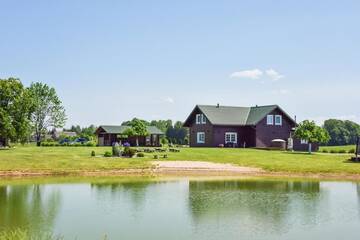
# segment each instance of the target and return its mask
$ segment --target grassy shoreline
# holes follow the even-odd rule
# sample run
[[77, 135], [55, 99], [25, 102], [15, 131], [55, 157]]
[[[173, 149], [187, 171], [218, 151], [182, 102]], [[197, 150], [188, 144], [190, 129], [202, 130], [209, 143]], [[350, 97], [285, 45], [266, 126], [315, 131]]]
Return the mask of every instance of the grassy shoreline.
[[[123, 175], [130, 174], [135, 172], [138, 174], [151, 174], [151, 170], [154, 153], [146, 153], [144, 158], [134, 158], [130, 159], [122, 158], [106, 158], [101, 155], [106, 151], [111, 151], [111, 147], [39, 147], [31, 146], [25, 147], [19, 146], [13, 149], [0, 151], [0, 175], [19, 175], [35, 173], [41, 175], [80, 175], [86, 173], [98, 174], [101, 175], [105, 173]], [[180, 153], [167, 153], [168, 158], [159, 160], [170, 160], [179, 161], [183, 160], [198, 161], [206, 161], [218, 163], [230, 163], [235, 165], [260, 168], [272, 173], [284, 173], [298, 175], [320, 174], [337, 175], [346, 177], [346, 175], [360, 175], [360, 164], [352, 163], [347, 161], [351, 156], [351, 154], [343, 154], [315, 153], [310, 155], [306, 153], [298, 153], [249, 149], [189, 148], [182, 148]], [[98, 157], [90, 157], [91, 151], [95, 151]]]

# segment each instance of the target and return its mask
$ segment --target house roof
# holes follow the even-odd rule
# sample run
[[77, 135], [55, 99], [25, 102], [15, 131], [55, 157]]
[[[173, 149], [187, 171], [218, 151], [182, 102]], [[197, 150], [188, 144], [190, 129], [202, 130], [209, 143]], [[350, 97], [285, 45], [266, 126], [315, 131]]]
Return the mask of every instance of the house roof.
[[[199, 109], [213, 125], [232, 125], [236, 126], [255, 125], [262, 120], [265, 116], [271, 112], [276, 109], [280, 109], [291, 121], [295, 121], [290, 117], [277, 105], [260, 106], [250, 107], [221, 106], [209, 105], [197, 105], [193, 111], [193, 112], [197, 109]], [[188, 122], [190, 120], [192, 113], [186, 121], [184, 125], [189, 125]]]
[[[102, 125], [98, 127], [101, 128], [107, 133], [112, 134], [121, 134], [125, 132], [131, 126], [113, 125]], [[147, 131], [151, 134], [157, 134], [161, 135], [164, 134], [161, 130], [154, 126], [147, 126]]]

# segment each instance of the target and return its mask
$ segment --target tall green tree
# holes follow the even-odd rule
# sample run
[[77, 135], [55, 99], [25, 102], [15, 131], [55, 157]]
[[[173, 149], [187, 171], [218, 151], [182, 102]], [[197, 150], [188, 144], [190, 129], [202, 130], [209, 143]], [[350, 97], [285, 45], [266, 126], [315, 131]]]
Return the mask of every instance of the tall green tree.
[[139, 136], [148, 136], [149, 134], [148, 130], [147, 132], [147, 127], [143, 120], [142, 121], [138, 119], [133, 119], [129, 125], [130, 127], [124, 133], [124, 134], [129, 136], [136, 137], [136, 146], [139, 146]]
[[30, 125], [31, 103], [31, 99], [28, 91], [23, 85], [19, 79], [15, 78], [9, 78], [7, 79], [0, 79], [0, 138], [3, 138], [5, 141], [5, 145], [9, 145], [9, 140], [15, 142], [19, 141], [23, 143], [28, 140], [28, 137], [30, 133]]
[[316, 125], [314, 121], [305, 120], [298, 125], [295, 131], [295, 137], [301, 139], [307, 140], [309, 144], [309, 152], [311, 155], [312, 149], [312, 143], [326, 143], [329, 141], [330, 137], [327, 131], [324, 129]]
[[357, 136], [359, 136], [360, 134], [360, 125], [354, 122], [347, 120], [346, 120], [329, 119], [324, 122], [324, 127], [328, 132], [331, 138], [328, 144], [333, 146], [340, 145], [350, 145], [355, 144], [357, 140]]
[[48, 128], [60, 128], [64, 126], [66, 119], [65, 109], [62, 105], [62, 103], [56, 93], [55, 89], [45, 84], [41, 83], [32, 83], [29, 88], [29, 91], [32, 99], [33, 107], [33, 112], [31, 118], [32, 123], [35, 133], [37, 145], [40, 146], [42, 139]]

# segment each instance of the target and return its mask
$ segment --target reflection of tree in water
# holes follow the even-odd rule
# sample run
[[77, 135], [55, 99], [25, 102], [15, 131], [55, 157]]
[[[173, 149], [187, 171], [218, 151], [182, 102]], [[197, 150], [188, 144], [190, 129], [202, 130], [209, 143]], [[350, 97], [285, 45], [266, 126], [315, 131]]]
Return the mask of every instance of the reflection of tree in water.
[[44, 192], [44, 188], [38, 185], [21, 185], [19, 186], [0, 186], [0, 231], [5, 230], [21, 228], [25, 229], [29, 229], [33, 232], [47, 232], [52, 230], [54, 222], [60, 203], [60, 195], [59, 191]]
[[91, 183], [91, 187], [95, 189], [99, 194], [96, 196], [104, 196], [104, 194], [111, 194], [112, 199], [118, 199], [121, 197], [128, 196], [131, 202], [135, 207], [137, 209], [143, 205], [148, 187], [152, 185], [158, 184], [160, 182], [150, 181], [145, 180], [143, 181], [138, 181], [116, 182]]
[[189, 192], [189, 206], [194, 220], [198, 222], [213, 217], [225, 217], [249, 218], [263, 226], [270, 225], [279, 229], [288, 220], [289, 212], [294, 211], [301, 212], [305, 222], [315, 221], [317, 209], [319, 203], [320, 189], [320, 182], [295, 182], [273, 181], [245, 180], [240, 181], [207, 181], [203, 182], [195, 181], [190, 181]]

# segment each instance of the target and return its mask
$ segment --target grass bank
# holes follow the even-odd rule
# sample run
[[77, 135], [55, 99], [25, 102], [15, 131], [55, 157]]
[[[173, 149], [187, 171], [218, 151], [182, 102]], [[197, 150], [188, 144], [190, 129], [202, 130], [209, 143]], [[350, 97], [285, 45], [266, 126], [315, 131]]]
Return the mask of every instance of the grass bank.
[[[155, 153], [146, 153], [144, 158], [134, 158], [130, 159], [122, 158], [106, 158], [102, 156], [105, 151], [111, 151], [111, 147], [38, 147], [32, 146], [24, 147], [18, 146], [17, 148], [8, 150], [0, 150], [0, 172], [19, 172], [24, 173], [31, 172], [55, 174], [77, 173], [93, 171], [111, 171], [135, 169], [149, 169]], [[347, 162], [351, 155], [345, 154], [315, 153], [311, 155], [304, 153], [298, 153], [250, 149], [208, 148], [182, 148], [179, 153], [167, 153], [168, 158], [159, 160], [179, 160], [206, 161], [220, 163], [229, 163], [242, 166], [257, 167], [269, 171], [277, 172], [302, 173], [321, 173], [344, 174], [360, 174], [360, 164]], [[91, 151], [95, 151], [98, 157], [90, 157]]]

